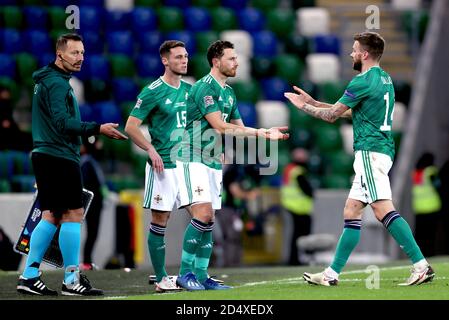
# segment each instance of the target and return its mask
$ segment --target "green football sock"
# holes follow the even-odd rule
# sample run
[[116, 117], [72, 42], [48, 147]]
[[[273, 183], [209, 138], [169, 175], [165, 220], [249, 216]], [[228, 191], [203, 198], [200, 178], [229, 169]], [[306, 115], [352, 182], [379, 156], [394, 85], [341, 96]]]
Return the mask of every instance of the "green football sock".
[[162, 278], [168, 275], [165, 268], [165, 243], [164, 239], [165, 231], [166, 227], [151, 223], [150, 226], [150, 230], [148, 234], [148, 247], [151, 259], [152, 266], [153, 266], [156, 277], [156, 282], [161, 282]]
[[336, 248], [336, 252], [332, 263], [330, 267], [337, 273], [340, 274], [346, 264], [349, 257], [352, 252], [357, 245], [360, 239], [361, 229], [361, 219], [345, 219], [345, 224], [343, 232], [339, 240]]
[[415, 240], [411, 230], [408, 224], [396, 211], [392, 211], [385, 216], [382, 220], [382, 222], [392, 236], [410, 259], [413, 264], [425, 258]]
[[210, 226], [210, 231], [204, 232], [201, 241], [200, 245], [197, 250], [195, 259], [194, 268], [194, 272], [197, 278], [200, 283], [204, 282], [208, 277], [208, 269], [210, 258], [212, 254], [213, 250], [212, 226], [208, 225]]
[[202, 236], [207, 226], [208, 225], [196, 219], [192, 219], [190, 224], [187, 227], [184, 236], [182, 253], [181, 258], [180, 275], [184, 275], [189, 272], [193, 272], [193, 265], [198, 247], [200, 246]]

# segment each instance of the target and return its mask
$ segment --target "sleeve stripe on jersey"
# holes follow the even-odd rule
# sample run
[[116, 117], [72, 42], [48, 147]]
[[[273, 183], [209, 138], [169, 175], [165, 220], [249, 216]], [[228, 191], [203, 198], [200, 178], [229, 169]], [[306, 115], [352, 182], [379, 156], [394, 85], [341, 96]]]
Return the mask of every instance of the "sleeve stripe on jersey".
[[152, 90], [156, 88], [162, 84], [162, 80], [160, 79], [159, 79], [155, 81], [148, 86], [148, 88]]
[[209, 75], [202, 81], [209, 84], [211, 84], [211, 83], [213, 79], [211, 75]]

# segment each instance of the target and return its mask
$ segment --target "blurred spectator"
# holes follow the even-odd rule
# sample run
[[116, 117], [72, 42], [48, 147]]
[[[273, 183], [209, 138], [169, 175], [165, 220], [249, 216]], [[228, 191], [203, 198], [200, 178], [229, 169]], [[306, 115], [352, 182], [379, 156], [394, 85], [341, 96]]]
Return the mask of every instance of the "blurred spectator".
[[297, 239], [301, 236], [309, 235], [311, 231], [311, 214], [313, 210], [313, 190], [307, 178], [307, 163], [309, 158], [309, 154], [307, 150], [302, 148], [296, 148], [291, 152], [292, 162], [286, 166], [284, 170], [281, 191], [281, 204], [291, 216], [293, 221], [293, 230], [290, 242], [290, 252], [288, 261], [289, 265], [299, 265], [305, 263], [298, 254]]
[[242, 245], [242, 237], [243, 225], [242, 216], [245, 212], [246, 208], [246, 201], [254, 200], [259, 196], [260, 192], [258, 186], [260, 182], [260, 177], [256, 165], [248, 165], [230, 164], [223, 167], [223, 196], [222, 209], [218, 210], [216, 216], [216, 228], [214, 228], [214, 238], [216, 242], [216, 265], [223, 267], [239, 266], [241, 262], [243, 250]]
[[426, 151], [418, 160], [413, 175], [412, 200], [413, 209], [416, 216], [415, 227], [415, 237], [417, 242], [421, 249], [424, 256], [433, 256], [436, 252], [436, 235], [440, 209], [441, 211], [441, 200], [438, 193], [439, 183], [438, 170], [434, 163], [434, 155]]
[[0, 150], [11, 150], [30, 151], [32, 148], [32, 139], [30, 133], [22, 132], [15, 121], [13, 117], [13, 108], [12, 104], [11, 93], [9, 89], [3, 86], [0, 86]]
[[83, 138], [83, 143], [80, 150], [81, 154], [81, 163], [80, 161], [84, 187], [94, 193], [94, 196], [86, 217], [87, 235], [84, 246], [83, 255], [84, 260], [80, 267], [83, 270], [90, 270], [97, 269], [92, 259], [92, 253], [98, 234], [100, 222], [100, 218], [103, 206], [103, 202], [104, 198], [107, 194], [108, 190], [106, 186], [104, 174], [100, 164], [96, 161], [101, 158], [101, 152], [102, 144], [101, 140], [95, 138], [94, 142], [90, 143], [87, 138]]

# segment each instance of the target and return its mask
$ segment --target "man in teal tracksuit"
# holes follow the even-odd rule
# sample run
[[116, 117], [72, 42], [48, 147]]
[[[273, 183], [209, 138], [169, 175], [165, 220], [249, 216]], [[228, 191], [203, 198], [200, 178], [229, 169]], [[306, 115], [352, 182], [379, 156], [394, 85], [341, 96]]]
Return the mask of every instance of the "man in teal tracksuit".
[[108, 123], [100, 125], [94, 122], [82, 122], [76, 98], [69, 82], [72, 72], [80, 71], [84, 56], [84, 49], [82, 38], [75, 34], [65, 34], [58, 39], [56, 45], [56, 61], [33, 73], [35, 83], [32, 106], [32, 132], [34, 148], [32, 152], [32, 162], [39, 194], [42, 219], [33, 231], [30, 241], [30, 249], [23, 274], [19, 278], [17, 292], [35, 295], [57, 295], [57, 292], [45, 286], [40, 278], [39, 267], [43, 257], [59, 225], [60, 225], [59, 243], [64, 263], [65, 273], [61, 292], [65, 295], [102, 295], [103, 291], [92, 287], [86, 277], [79, 273], [79, 260], [81, 223], [84, 212], [82, 201], [82, 183], [79, 152], [82, 135], [87, 137], [100, 134], [116, 139], [127, 139], [116, 128], [118, 124]]

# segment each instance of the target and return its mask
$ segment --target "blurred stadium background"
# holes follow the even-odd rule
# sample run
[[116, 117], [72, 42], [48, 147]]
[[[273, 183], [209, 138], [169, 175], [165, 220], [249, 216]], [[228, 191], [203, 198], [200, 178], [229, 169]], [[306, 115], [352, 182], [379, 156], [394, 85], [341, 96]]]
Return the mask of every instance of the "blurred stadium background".
[[[70, 80], [79, 100], [82, 117], [85, 121], [118, 122], [122, 128], [141, 88], [161, 75], [163, 70], [158, 53], [159, 44], [165, 39], [179, 39], [186, 43], [190, 57], [187, 81], [194, 82], [209, 71], [205, 53], [210, 43], [220, 38], [235, 42], [240, 64], [236, 78], [229, 80], [237, 95], [240, 112], [247, 126], [264, 127], [289, 124], [291, 139], [279, 144], [279, 169], [276, 175], [264, 177], [262, 181], [263, 197], [255, 204], [257, 212], [265, 212], [263, 233], [252, 237], [244, 236], [244, 264], [282, 263], [286, 260], [283, 250], [288, 224], [279, 204], [279, 191], [282, 170], [290, 162], [290, 150], [298, 146], [310, 149], [309, 169], [313, 186], [317, 188], [313, 232], [339, 235], [342, 225], [342, 210], [352, 179], [352, 126], [350, 121], [341, 120], [331, 125], [296, 111], [282, 96], [294, 83], [304, 88], [316, 98], [331, 103], [337, 101], [353, 74], [350, 56], [354, 33], [364, 31], [371, 12], [365, 12], [369, 5], [378, 6], [380, 12], [380, 32], [388, 44], [380, 65], [392, 76], [396, 90], [396, 99], [393, 131], [398, 150], [392, 174], [393, 197], [398, 208], [412, 225], [414, 217], [410, 209], [411, 170], [418, 156], [425, 150], [433, 151], [439, 166], [449, 157], [448, 113], [449, 93], [446, 73], [449, 69], [449, 45], [447, 41], [449, 7], [447, 1], [393, 0], [95, 0], [0, 0], [0, 85], [11, 91], [14, 118], [22, 131], [29, 132], [31, 127], [32, 72], [54, 60], [54, 43], [59, 34], [66, 33], [67, 5], [78, 5], [80, 14], [80, 30], [75, 30], [83, 36], [86, 53], [82, 71]], [[148, 217], [141, 209], [145, 157], [132, 143], [104, 140], [104, 156], [102, 162], [110, 190], [114, 191], [105, 207], [94, 258], [101, 267], [121, 250], [117, 239], [126, 238], [125, 252], [132, 254], [136, 267], [150, 265], [146, 253], [146, 228]], [[28, 151], [0, 150], [0, 224], [14, 241], [31, 202], [34, 179]], [[371, 261], [383, 262], [400, 257], [400, 253], [374, 218], [366, 215], [366, 232], [362, 233], [358, 262]], [[178, 264], [180, 236], [187, 218], [185, 214], [179, 217], [175, 215], [167, 234], [167, 261], [170, 266]], [[117, 207], [127, 204], [126, 219], [119, 218]]]

